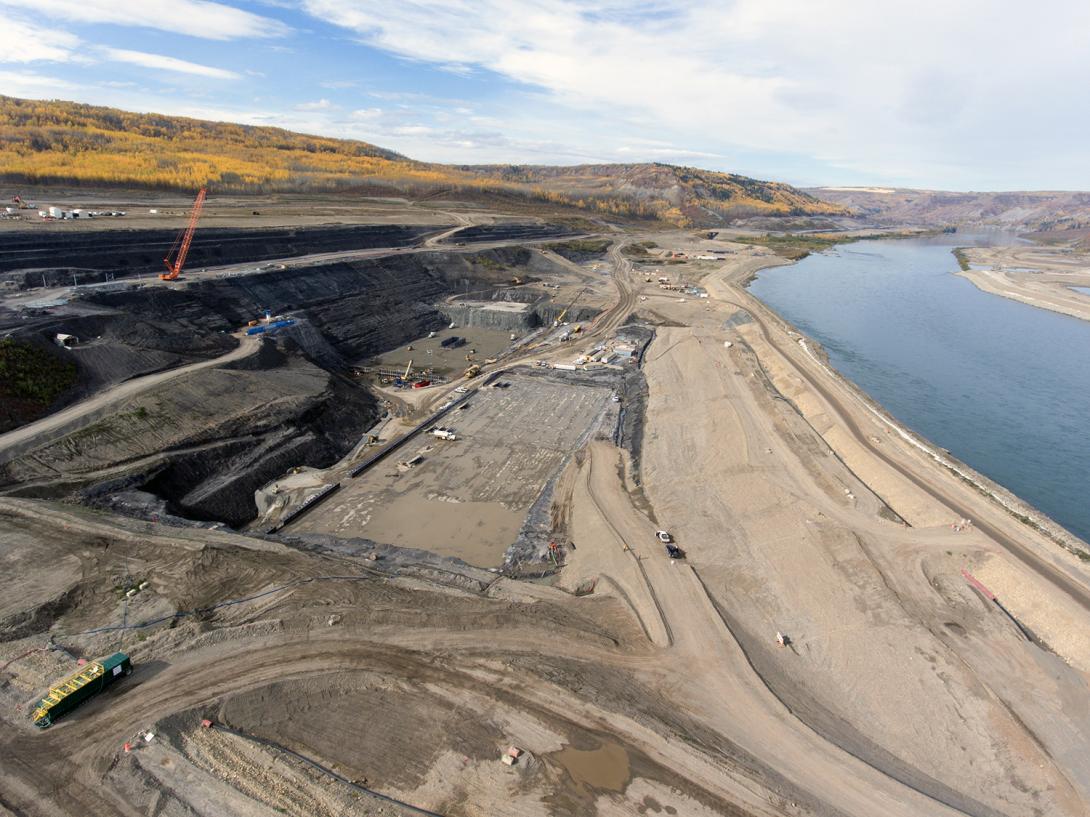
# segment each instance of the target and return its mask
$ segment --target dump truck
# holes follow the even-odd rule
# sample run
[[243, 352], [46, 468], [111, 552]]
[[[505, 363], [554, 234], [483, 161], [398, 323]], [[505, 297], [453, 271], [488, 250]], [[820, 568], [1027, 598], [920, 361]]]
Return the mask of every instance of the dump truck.
[[124, 653], [118, 652], [109, 657], [86, 664], [79, 672], [50, 687], [46, 696], [41, 699], [32, 716], [34, 724], [40, 728], [47, 728], [58, 718], [74, 709], [82, 703], [100, 692], [119, 678], [131, 674], [132, 668], [130, 658]]
[[480, 374], [481, 368], [478, 364], [473, 364], [465, 370], [464, 376], [466, 379], [475, 377]]

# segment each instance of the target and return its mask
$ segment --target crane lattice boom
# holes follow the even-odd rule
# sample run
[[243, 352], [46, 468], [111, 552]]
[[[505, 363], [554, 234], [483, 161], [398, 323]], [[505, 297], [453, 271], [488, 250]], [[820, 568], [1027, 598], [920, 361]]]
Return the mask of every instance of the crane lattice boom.
[[[198, 193], [192, 209], [187, 227], [179, 236], [164, 261], [169, 272], [160, 275], [161, 280], [176, 280], [182, 272], [207, 192], [205, 188], [201, 188]], [[171, 261], [171, 257], [174, 253], [177, 248], [177, 254], [174, 261]]]

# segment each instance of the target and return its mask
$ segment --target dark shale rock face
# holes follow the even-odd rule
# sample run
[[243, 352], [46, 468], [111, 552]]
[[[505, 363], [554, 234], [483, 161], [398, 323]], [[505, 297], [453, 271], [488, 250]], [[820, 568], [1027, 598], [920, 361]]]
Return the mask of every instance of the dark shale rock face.
[[[255, 517], [254, 490], [296, 465], [327, 467], [345, 455], [379, 416], [380, 409], [373, 395], [341, 374], [350, 362], [400, 346], [449, 322], [435, 305], [451, 294], [469, 291], [496, 293], [532, 256], [526, 249], [514, 247], [463, 253], [416, 253], [196, 282], [181, 288], [152, 287], [92, 295], [89, 302], [108, 311], [83, 317], [50, 318], [24, 330], [45, 337], [64, 331], [93, 341], [72, 353], [81, 369], [81, 384], [70, 400], [133, 376], [228, 352], [237, 342], [230, 334], [266, 309], [297, 318], [298, 324], [265, 341], [259, 354], [225, 366], [193, 372], [105, 411], [54, 440], [0, 464], [0, 491], [38, 496], [83, 495], [100, 502], [112, 491], [146, 490], [167, 501], [171, 514], [241, 526]], [[97, 475], [112, 468], [108, 478]]]
[[[176, 230], [103, 230], [99, 231], [57, 232], [44, 236], [40, 231], [12, 232], [4, 234], [4, 251], [0, 256], [0, 273], [20, 272], [15, 276], [4, 275], [28, 286], [41, 286], [43, 274], [48, 285], [63, 285], [71, 281], [70, 269], [80, 270], [79, 281], [85, 283], [104, 280], [107, 272], [117, 276], [163, 272], [163, 259], [171, 248], [177, 235]], [[396, 225], [329, 225], [331, 226], [257, 229], [201, 227], [196, 233], [188, 257], [187, 267], [192, 269], [235, 263], [254, 262], [322, 252], [414, 245], [425, 235], [444, 229], [436, 226]]]
[[39, 318], [16, 330], [21, 335], [32, 334], [49, 343], [55, 333], [68, 333], [88, 341], [70, 352], [80, 372], [76, 388], [56, 402], [53, 411], [120, 381], [227, 353], [237, 343], [230, 334], [267, 310], [300, 318], [299, 325], [288, 334], [306, 356], [328, 369], [343, 369], [349, 362], [394, 348], [450, 322], [434, 305], [449, 294], [471, 290], [491, 293], [531, 259], [529, 251], [516, 247], [481, 251], [470, 255], [455, 253], [418, 253], [196, 282], [184, 288], [152, 287], [87, 296], [87, 302], [109, 313], [73, 317]]
[[255, 517], [254, 491], [298, 464], [321, 468], [334, 464], [358, 442], [360, 435], [378, 419], [379, 411], [376, 402], [366, 391], [336, 377], [330, 377], [327, 388], [319, 394], [277, 405], [273, 404], [263, 407], [234, 427], [228, 424], [216, 430], [217, 444], [199, 451], [183, 452], [170, 457], [169, 464], [143, 485], [145, 489], [167, 500], [170, 508], [189, 518], [221, 521], [238, 527]]

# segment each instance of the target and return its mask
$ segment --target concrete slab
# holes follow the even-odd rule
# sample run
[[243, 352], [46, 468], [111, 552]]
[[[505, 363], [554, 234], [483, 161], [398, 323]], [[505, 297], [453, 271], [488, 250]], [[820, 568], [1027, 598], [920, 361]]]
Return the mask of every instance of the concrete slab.
[[363, 537], [389, 544], [426, 549], [480, 566], [500, 565], [505, 550], [515, 539], [530, 508], [551, 476], [560, 468], [610, 400], [611, 389], [605, 386], [575, 385], [556, 378], [514, 375], [502, 379], [512, 385], [506, 388], [485, 388], [470, 400], [469, 408], [445, 418], [443, 425], [454, 429], [459, 439], [451, 443], [428, 436], [406, 447], [399, 460], [420, 454], [421, 462], [409, 470], [399, 470], [393, 460], [346, 484], [333, 500], [294, 526], [297, 532], [327, 533], [345, 537]]

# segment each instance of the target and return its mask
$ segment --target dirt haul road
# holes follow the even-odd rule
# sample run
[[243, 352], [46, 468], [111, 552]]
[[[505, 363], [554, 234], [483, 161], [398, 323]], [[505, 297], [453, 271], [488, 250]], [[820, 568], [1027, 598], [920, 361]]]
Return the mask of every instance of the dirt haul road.
[[[677, 530], [692, 547], [715, 598], [736, 618], [767, 679], [778, 679], [796, 712], [858, 755], [972, 813], [988, 806], [1004, 813], [1030, 807], [1015, 789], [998, 795], [1000, 782], [1032, 768], [1045, 771], [1035, 783], [1078, 814], [1087, 797], [1087, 767], [1070, 761], [1089, 733], [1085, 707], [1063, 712], [1063, 726], [1055, 729], [1056, 706], [1035, 693], [1041, 684], [1058, 700], [1077, 699], [1090, 658], [1084, 627], [1087, 575], [1082, 564], [1052, 541], [1020, 523], [966, 478], [1007, 500], [999, 489], [972, 473], [957, 478], [901, 435], [790, 335], [779, 321], [734, 284], [752, 274], [754, 263], [740, 260], [705, 282], [727, 311], [726, 332], [719, 304], [681, 305], [663, 298], [655, 310], [693, 329], [663, 329], [645, 357], [650, 393], [643, 465], [644, 489], [661, 525]], [[1030, 643], [1000, 615], [986, 616], [959, 573], [963, 566], [997, 577], [1000, 595], [1072, 668]], [[768, 648], [776, 629], [795, 632], [804, 662], [792, 662], [793, 652]], [[994, 748], [995, 733], [973, 724], [1003, 724], [1004, 745]], [[949, 529], [958, 517], [977, 519], [973, 532]], [[895, 512], [912, 524], [910, 530], [888, 523]], [[928, 673], [907, 683], [923, 656]], [[957, 735], [945, 749], [935, 734]]]
[[[708, 276], [709, 300], [681, 299], [642, 289], [617, 245], [612, 252], [618, 300], [590, 330], [597, 337], [638, 310], [661, 323], [643, 361], [649, 394], [639, 472], [611, 442], [594, 440], [563, 476], [556, 503], [577, 545], [562, 573], [561, 591], [411, 554], [370, 561], [366, 545], [297, 547], [223, 532], [166, 528], [29, 500], [0, 499], [0, 661], [41, 645], [46, 631], [90, 656], [116, 649], [118, 632], [88, 633], [102, 624], [164, 619], [125, 639], [138, 669], [133, 678], [43, 734], [27, 726], [25, 707], [63, 659], [47, 651], [12, 666], [0, 709], [0, 805], [17, 814], [213, 814], [227, 802], [233, 814], [374, 813], [374, 804], [340, 800], [338, 785], [306, 775], [264, 751], [251, 755], [195, 726], [205, 713], [282, 743], [402, 800], [445, 814], [612, 815], [666, 811], [677, 815], [1082, 815], [1090, 802], [1090, 730], [1085, 674], [1090, 668], [1085, 609], [1076, 601], [1087, 574], [1074, 557], [1026, 527], [900, 436], [736, 284], [770, 258], [743, 252]], [[984, 578], [1039, 639], [1036, 644], [960, 576], [965, 565]], [[119, 744], [154, 725], [157, 748], [123, 754]], [[672, 530], [688, 559], [671, 561], [654, 535], [657, 527]], [[508, 769], [496, 759], [512, 743], [529, 752], [523, 765]], [[150, 586], [129, 600], [123, 592], [127, 576], [148, 576]], [[948, 523], [961, 510], [986, 524], [955, 532]], [[1006, 549], [1015, 540], [1045, 569], [1033, 570]]]
[[784, 705], [773, 696], [750, 667], [745, 655], [722, 619], [689, 561], [667, 559], [655, 537], [655, 526], [635, 510], [617, 478], [618, 452], [602, 442], [591, 445], [588, 500], [610, 523], [623, 543], [642, 564], [649, 585], [658, 601], [672, 642], [662, 657], [661, 689], [678, 691], [677, 705], [798, 787], [846, 814], [954, 814], [958, 811], [945, 808], [830, 745], [794, 717]]
[[255, 354], [259, 350], [262, 341], [260, 337], [242, 336], [238, 347], [220, 357], [187, 365], [127, 381], [63, 410], [30, 424], [15, 429], [0, 436], [0, 461], [5, 461], [22, 451], [47, 442], [53, 437], [58, 437], [73, 430], [106, 407], [187, 374], [204, 369], [219, 367]]
[[[195, 808], [204, 765], [187, 751], [156, 764], [157, 785], [147, 788], [143, 749], [126, 756], [118, 747], [139, 731], [159, 722], [159, 741], [185, 744], [198, 740], [200, 716], [225, 717], [222, 705], [255, 691], [278, 685], [249, 728], [268, 734], [271, 713], [303, 708], [308, 725], [307, 753], [356, 775], [378, 773], [354, 751], [358, 741], [387, 753], [383, 741], [421, 728], [410, 711], [386, 726], [379, 711], [351, 741], [342, 730], [360, 720], [357, 713], [338, 714], [336, 702], [320, 690], [323, 679], [334, 678], [353, 709], [396, 686], [437, 691], [465, 722], [432, 739], [441, 746], [456, 745], [457, 777], [464, 778], [471, 757], [483, 771], [503, 768], [496, 758], [511, 741], [545, 758], [581, 733], [623, 741], [626, 771], [620, 779], [635, 793], [651, 786], [656, 799], [683, 815], [782, 813], [778, 805], [803, 796], [748, 768], [734, 769], [728, 748], [696, 740], [700, 728], [676, 712], [673, 696], [663, 698], [641, 684], [640, 675], [654, 681], [661, 664], [620, 610], [601, 598], [574, 599], [558, 591], [494, 579], [481, 597], [415, 580], [390, 580], [346, 563], [221, 533], [198, 531], [160, 534], [39, 504], [4, 500], [0, 504], [5, 523], [0, 539], [9, 551], [20, 550], [20, 566], [57, 559], [74, 544], [84, 549], [84, 569], [104, 572], [121, 563], [154, 574], [153, 595], [167, 594], [182, 607], [230, 577], [236, 590], [254, 592], [288, 576], [298, 580], [332, 569], [356, 580], [299, 585], [292, 591], [222, 610], [213, 629], [195, 620], [152, 632], [146, 643], [129, 641], [138, 665], [133, 678], [45, 733], [37, 733], [8, 706], [3, 712], [18, 719], [0, 736], [5, 806], [20, 814], [146, 814], [142, 800], [174, 807], [161, 813], [223, 813]], [[503, 776], [480, 781], [500, 799], [482, 809], [476, 787], [468, 805], [451, 801], [450, 782], [435, 792], [427, 783], [404, 793], [404, 799], [444, 813], [497, 814], [519, 794], [517, 814], [595, 814], [595, 803], [620, 805], [626, 796], [611, 783], [602, 791], [575, 785], [571, 807], [556, 798], [571, 787], [551, 772], [543, 781], [530, 768], [559, 768], [551, 761], [524, 760], [530, 777], [523, 785]], [[253, 793], [246, 768], [241, 764], [219, 769], [237, 791], [250, 791], [251, 802], [233, 814], [265, 814], [258, 804], [288, 805], [263, 789]], [[465, 744], [470, 719], [499, 732], [481, 748]], [[395, 763], [412, 765], [412, 755], [431, 753], [437, 747], [411, 743]], [[302, 788], [309, 797], [328, 788], [320, 777]], [[36, 535], [64, 527], [67, 544]], [[337, 614], [337, 627], [326, 626], [330, 612]], [[616, 813], [633, 813], [638, 799]], [[380, 778], [376, 784], [389, 791], [393, 783]], [[294, 804], [289, 813], [311, 813]]]
[[[863, 433], [870, 410], [833, 394], [842, 385], [823, 365], [813, 375], [790, 354], [800, 347], [742, 291], [709, 283], [718, 303], [680, 305], [678, 299], [652, 294], [650, 308], [665, 318], [694, 328], [661, 328], [644, 361], [650, 389], [642, 474], [643, 490], [660, 524], [678, 534], [718, 609], [729, 618], [764, 680], [795, 716], [835, 745], [938, 804], [974, 814], [1022, 813], [1047, 797], [1058, 811], [1080, 814], [1088, 794], [1086, 763], [1071, 760], [1090, 735], [1085, 706], [1064, 712], [1062, 726], [1055, 725], [1056, 707], [1035, 694], [1042, 684], [1062, 700], [1077, 700], [1085, 686], [1081, 675], [1030, 643], [999, 614], [982, 616], [978, 599], [959, 575], [966, 561], [988, 571], [1007, 550], [1034, 572], [1046, 580], [1053, 621], [1031, 607], [1020, 609], [1068, 659], [1086, 667], [1086, 640], [1065, 638], [1065, 621], [1084, 620], [1085, 571], [1047, 539], [1027, 547], [998, 509], [949, 479], [933, 462], [919, 469], [914, 446], [900, 452], [888, 427], [882, 440]], [[626, 600], [646, 622], [651, 598], [667, 612], [682, 588], [667, 589], [652, 576], [652, 565], [664, 563], [649, 522], [640, 534], [633, 529], [623, 544], [639, 555], [652, 542], [643, 592], [635, 591], [632, 571], [617, 570]], [[951, 531], [947, 522], [959, 516], [994, 520], [969, 533]], [[747, 258], [726, 267], [731, 280], [742, 280], [763, 262]], [[568, 583], [578, 582], [580, 566], [598, 567], [593, 556], [578, 551]], [[795, 637], [791, 650], [774, 648], [772, 636], [780, 627]], [[674, 643], [679, 621], [689, 620], [680, 609], [664, 623]], [[829, 403], [820, 412], [807, 399], [804, 386]], [[905, 529], [897, 511], [917, 526]], [[781, 388], [804, 407], [791, 406]], [[817, 426], [838, 446], [833, 451]], [[867, 485], [881, 484], [881, 497]], [[702, 655], [714, 647], [704, 640]]]

